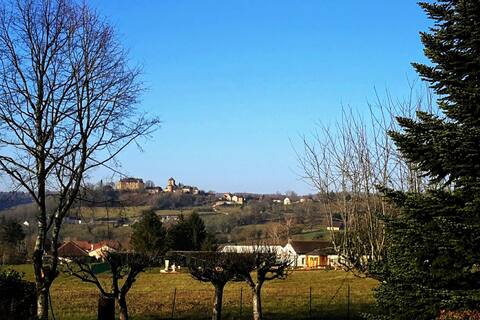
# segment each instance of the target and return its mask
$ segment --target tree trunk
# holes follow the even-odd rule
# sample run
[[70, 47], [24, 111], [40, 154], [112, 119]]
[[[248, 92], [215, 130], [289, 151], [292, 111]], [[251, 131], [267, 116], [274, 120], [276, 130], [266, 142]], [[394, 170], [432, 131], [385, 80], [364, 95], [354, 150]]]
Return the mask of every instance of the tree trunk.
[[115, 301], [114, 297], [108, 296], [106, 296], [102, 294], [99, 295], [98, 308], [97, 319], [100, 320], [115, 320]]
[[48, 296], [48, 288], [44, 288], [37, 291], [37, 316], [38, 320], [48, 320], [48, 310], [49, 304], [48, 306], [49, 301]]
[[253, 320], [262, 320], [262, 316], [261, 297], [261, 286], [257, 284], [252, 289], [252, 302], [253, 316]]
[[213, 310], [212, 315], [212, 320], [220, 320], [221, 318], [222, 306], [223, 294], [224, 284], [214, 284], [215, 288], [215, 298]]
[[119, 314], [120, 320], [128, 320], [128, 312], [126, 300], [125, 296], [120, 296], [118, 299], [119, 310]]

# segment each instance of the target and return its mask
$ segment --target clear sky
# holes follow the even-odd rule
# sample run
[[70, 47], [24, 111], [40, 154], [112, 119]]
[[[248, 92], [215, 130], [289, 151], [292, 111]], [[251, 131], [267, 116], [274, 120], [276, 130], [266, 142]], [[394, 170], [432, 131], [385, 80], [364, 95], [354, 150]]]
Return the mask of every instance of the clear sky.
[[[361, 110], [367, 108], [367, 100], [374, 100], [374, 88], [391, 90], [392, 94], [400, 96], [407, 93], [407, 78], [417, 78], [409, 62], [425, 62], [418, 33], [428, 27], [429, 22], [414, 0], [391, 1], [377, 0], [362, 1], [354, 0], [337, 1], [227, 0], [114, 0], [90, 0], [92, 5], [115, 26], [122, 42], [130, 51], [131, 62], [143, 65], [143, 78], [148, 90], [143, 96], [141, 107], [160, 117], [163, 126], [144, 146], [143, 154], [133, 147], [121, 154], [122, 171], [129, 175], [153, 181], [163, 187], [170, 175], [182, 183], [195, 185], [204, 190], [269, 193], [293, 190], [302, 194], [314, 191], [299, 179], [296, 157], [289, 140], [298, 143], [298, 136], [310, 132], [318, 121], [330, 122], [339, 117], [342, 103]], [[92, 175], [93, 180], [107, 177], [103, 171]]]

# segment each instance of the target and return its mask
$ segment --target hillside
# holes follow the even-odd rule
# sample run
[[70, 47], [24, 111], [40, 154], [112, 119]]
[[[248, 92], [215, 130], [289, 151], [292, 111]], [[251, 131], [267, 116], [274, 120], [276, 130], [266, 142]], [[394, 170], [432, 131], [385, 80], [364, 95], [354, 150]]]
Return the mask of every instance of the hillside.
[[4, 209], [10, 208], [18, 205], [27, 204], [32, 202], [32, 198], [27, 193], [21, 192], [0, 192], [0, 211]]

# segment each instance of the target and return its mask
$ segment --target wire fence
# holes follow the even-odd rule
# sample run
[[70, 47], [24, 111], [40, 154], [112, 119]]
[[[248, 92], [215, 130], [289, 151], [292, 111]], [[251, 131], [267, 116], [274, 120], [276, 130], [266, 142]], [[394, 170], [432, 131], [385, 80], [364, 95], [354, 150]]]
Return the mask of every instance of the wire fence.
[[[323, 289], [309, 286], [287, 290], [281, 293], [272, 292], [266, 287], [262, 293], [262, 305], [263, 313], [267, 319], [358, 319], [362, 312], [368, 311], [369, 301], [359, 296], [353, 295], [349, 285], [345, 284], [330, 297]], [[213, 304], [213, 290], [192, 291], [173, 289], [170, 305], [166, 304], [158, 316], [162, 318], [180, 319], [207, 318], [211, 315]], [[223, 317], [230, 319], [252, 319], [252, 294], [248, 287], [242, 288], [225, 290], [223, 298]]]
[[[284, 319], [324, 319], [328, 320], [347, 319], [360, 319], [361, 314], [369, 312], [374, 302], [373, 290], [379, 284], [373, 279], [356, 277], [350, 273], [332, 270], [312, 270], [308, 271], [296, 270], [285, 280], [266, 281], [262, 289], [262, 308], [265, 319], [279, 320]], [[212, 284], [195, 280], [186, 272], [170, 273], [161, 273], [155, 269], [142, 274], [127, 295], [127, 303], [131, 318], [137, 320], [180, 319], [209, 319], [212, 314], [214, 295], [214, 288]], [[61, 277], [54, 284], [51, 291], [53, 308], [57, 319], [78, 320], [96, 319], [99, 291], [91, 284], [79, 282], [75, 277]], [[249, 286], [243, 281], [232, 281], [225, 286], [223, 297], [223, 319], [252, 319], [252, 295]], [[106, 274], [101, 280], [108, 286], [110, 279]]]

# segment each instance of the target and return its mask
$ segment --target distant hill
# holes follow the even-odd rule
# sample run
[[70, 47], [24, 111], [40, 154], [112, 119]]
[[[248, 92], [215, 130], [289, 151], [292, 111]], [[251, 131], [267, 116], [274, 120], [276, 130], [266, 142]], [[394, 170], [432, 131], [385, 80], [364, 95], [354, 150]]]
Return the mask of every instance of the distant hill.
[[13, 207], [18, 205], [27, 204], [32, 202], [32, 199], [29, 194], [22, 192], [0, 192], [0, 210], [2, 210]]

